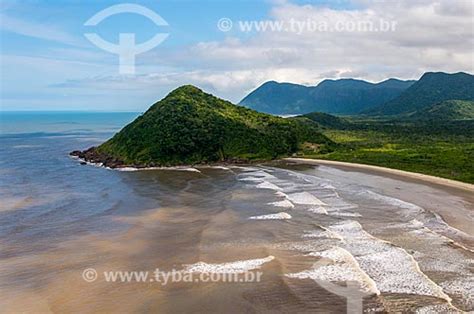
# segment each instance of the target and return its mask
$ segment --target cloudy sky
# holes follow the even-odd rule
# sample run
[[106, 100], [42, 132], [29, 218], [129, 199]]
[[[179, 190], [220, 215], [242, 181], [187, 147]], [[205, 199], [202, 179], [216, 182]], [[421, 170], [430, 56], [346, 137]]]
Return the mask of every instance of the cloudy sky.
[[[175, 87], [185, 84], [193, 84], [223, 98], [237, 102], [253, 89], [268, 80], [314, 85], [326, 78], [354, 77], [375, 82], [391, 77], [406, 79], [418, 79], [425, 71], [474, 72], [474, 2], [470, 0], [407, 0], [265, 1], [159, 1], [136, 1], [132, 2], [151, 10], [163, 18], [169, 25], [157, 25], [147, 17], [132, 13], [123, 13], [110, 16], [96, 25], [84, 25], [87, 20], [102, 10], [125, 2], [115, 1], [19, 1], [7, 0], [0, 3], [1, 60], [1, 110], [83, 110], [106, 111], [142, 111]], [[148, 51], [135, 56], [135, 74], [120, 74], [118, 55], [102, 50], [87, 39], [84, 33], [96, 33], [107, 42], [118, 43], [120, 33], [134, 33], [137, 43], [145, 42], [159, 33], [169, 35], [162, 43]], [[377, 31], [350, 28], [360, 22], [370, 23]], [[266, 30], [244, 29], [253, 22], [268, 26]], [[393, 24], [389, 31], [379, 31], [386, 21]], [[276, 22], [271, 29], [268, 22]], [[225, 24], [218, 24], [225, 17]]]

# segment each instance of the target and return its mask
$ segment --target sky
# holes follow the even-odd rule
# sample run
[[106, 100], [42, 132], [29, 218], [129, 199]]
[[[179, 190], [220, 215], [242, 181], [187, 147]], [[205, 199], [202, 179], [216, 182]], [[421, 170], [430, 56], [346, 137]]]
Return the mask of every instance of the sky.
[[[474, 73], [474, 2], [470, 0], [336, 0], [294, 1], [288, 0], [236, 1], [219, 0], [131, 1], [55, 1], [1, 0], [0, 5], [0, 58], [1, 74], [0, 91], [1, 111], [37, 110], [124, 111], [143, 111], [176, 87], [186, 84], [193, 84], [212, 94], [236, 103], [261, 84], [269, 80], [314, 85], [325, 79], [354, 78], [377, 82], [393, 77], [401, 79], [418, 79], [424, 72], [433, 71]], [[134, 34], [137, 45], [148, 41], [157, 34], [166, 34], [166, 38], [157, 45], [134, 56], [134, 73], [121, 73], [119, 53], [104, 50], [85, 37], [93, 32], [112, 45], [118, 45], [121, 33]], [[90, 18], [103, 10], [121, 4], [143, 8], [158, 15], [165, 23], [158, 23], [146, 16], [128, 11], [106, 17], [94, 25], [85, 25]], [[369, 23], [378, 31], [363, 29], [360, 22]], [[256, 25], [267, 25], [266, 29], [257, 29]], [[392, 25], [382, 31], [381, 25]]]

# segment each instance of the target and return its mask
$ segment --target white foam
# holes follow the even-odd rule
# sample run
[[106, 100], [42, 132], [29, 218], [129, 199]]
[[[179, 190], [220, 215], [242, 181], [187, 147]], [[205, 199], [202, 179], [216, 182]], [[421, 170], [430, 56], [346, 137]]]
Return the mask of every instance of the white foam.
[[[465, 259], [465, 257], [461, 255], [457, 252], [443, 248], [444, 249], [438, 249], [437, 252], [441, 258], [436, 258], [423, 253], [416, 251], [411, 255], [420, 263], [420, 267], [425, 271], [443, 272], [447, 272], [458, 273], [457, 276], [463, 276], [465, 272], [469, 273], [469, 264], [473, 263], [474, 261]], [[446, 253], [449, 255], [442, 255]]]
[[114, 168], [111, 170], [123, 171], [127, 172], [132, 171], [143, 171], [154, 170], [175, 171], [183, 171], [201, 173], [201, 171], [195, 168], [191, 167], [184, 167], [178, 166], [176, 167], [146, 167], [142, 168], [128, 167], [120, 167]]
[[335, 211], [330, 213], [330, 215], [334, 216], [345, 217], [362, 217], [362, 215], [358, 213], [354, 212], [345, 212]]
[[455, 295], [461, 299], [459, 300], [467, 311], [474, 311], [474, 275], [469, 275], [462, 278], [453, 280], [441, 283], [441, 287], [448, 293], [452, 295]]
[[347, 221], [342, 223], [328, 227], [328, 229], [340, 235], [345, 241], [344, 248], [352, 254], [359, 264], [363, 271], [369, 275], [374, 281], [381, 292], [415, 294], [439, 297], [448, 301], [452, 300], [442, 290], [442, 289], [421, 272], [417, 263], [410, 254], [401, 248], [397, 247], [390, 243], [376, 238], [367, 233], [357, 221]]
[[281, 191], [277, 191], [276, 193], [275, 191], [275, 195], [282, 197], [285, 197], [286, 199], [287, 195], [288, 194], [286, 194]]
[[252, 177], [244, 177], [237, 179], [240, 181], [244, 181], [259, 182], [263, 182], [264, 180], [260, 178]]
[[283, 200], [283, 201], [272, 202], [268, 203], [268, 205], [272, 205], [278, 207], [290, 208], [294, 208], [295, 207], [291, 202], [287, 200]]
[[305, 241], [289, 242], [277, 243], [272, 245], [272, 248], [287, 250], [291, 250], [303, 252], [307, 253], [327, 249], [333, 247], [335, 243], [338, 243], [334, 239], [321, 238], [317, 239], [310, 239]]
[[140, 170], [138, 168], [130, 167], [121, 167], [119, 168], [114, 168], [114, 170], [125, 172], [129, 172], [136, 171]]
[[210, 273], [218, 273], [222, 274], [237, 273], [244, 273], [248, 271], [260, 268], [264, 264], [269, 262], [273, 260], [275, 256], [270, 256], [258, 259], [242, 260], [232, 262], [217, 264], [212, 264], [203, 262], [199, 262], [194, 264], [189, 265], [185, 265], [185, 272]]
[[280, 213], [255, 216], [249, 217], [249, 219], [256, 220], [279, 220], [290, 219], [293, 217], [287, 213], [284, 212], [280, 212]]
[[424, 225], [423, 223], [416, 219], [414, 219], [412, 220], [408, 223], [414, 227], [423, 227]]
[[301, 237], [306, 238], [322, 238], [337, 239], [342, 241], [343, 239], [340, 235], [336, 233], [326, 229], [322, 229], [324, 230], [320, 230], [309, 232], [307, 232]]
[[422, 307], [417, 309], [415, 313], [420, 314], [432, 314], [441, 313], [445, 314], [454, 313], [461, 313], [448, 304], [433, 304], [435, 305], [430, 305]]
[[103, 167], [103, 163], [97, 163], [86, 161], [86, 164], [89, 165], [96, 167]]
[[228, 167], [222, 166], [210, 166], [210, 168], [214, 169], [218, 169], [223, 170], [230, 171], [232, 170]]
[[309, 192], [298, 192], [300, 193], [296, 193], [288, 194], [287, 196], [293, 203], [307, 205], [327, 205]]
[[[469, 241], [474, 241], [474, 236], [468, 234], [458, 229], [447, 224], [439, 214], [432, 212], [427, 212], [427, 214], [434, 216], [429, 218], [428, 218], [426, 222], [426, 227], [433, 231], [433, 232], [437, 232], [441, 233], [445, 237], [452, 241], [454, 241], [445, 235], [447, 233], [456, 237], [460, 237]], [[462, 248], [471, 252], [474, 252], [473, 247], [467, 247], [457, 242], [455, 242], [456, 245], [462, 247]]]
[[[418, 229], [413, 230], [406, 233], [407, 236], [414, 241], [421, 240], [424, 242], [429, 243], [429, 247], [423, 250], [423, 252], [417, 251], [412, 254], [415, 259], [419, 262], [421, 267], [424, 271], [445, 272], [451, 272], [451, 278], [464, 278], [472, 275], [471, 269], [474, 264], [474, 259], [467, 257], [473, 255], [469, 253], [469, 249], [466, 253], [464, 248], [458, 245], [450, 239], [433, 231], [426, 227], [423, 227]], [[431, 251], [433, 247], [436, 247], [436, 252]]]
[[262, 170], [257, 170], [259, 171], [249, 172], [245, 173], [245, 175], [250, 176], [257, 177], [265, 179], [277, 179], [276, 177]]
[[393, 205], [393, 206], [408, 210], [415, 213], [420, 213], [424, 212], [424, 209], [419, 206], [412, 203], [406, 202], [402, 200], [395, 198], [379, 194], [372, 191], [365, 191], [361, 193], [359, 193], [365, 195], [372, 199], [380, 201], [389, 205]]
[[326, 209], [320, 206], [316, 207], [313, 207], [308, 209], [308, 211], [319, 214], [323, 214], [327, 215], [328, 213]]
[[312, 252], [307, 255], [314, 256], [316, 256], [329, 259], [335, 262], [339, 262], [340, 263], [349, 261], [353, 261], [353, 258], [351, 254], [344, 249], [343, 249], [339, 247], [335, 247], [321, 252]]
[[164, 167], [160, 169], [167, 170], [185, 171], [201, 173], [201, 171], [195, 168], [191, 167]]
[[198, 165], [195, 167], [199, 170], [200, 169], [216, 169], [221, 170], [232, 171], [229, 167], [218, 165]]
[[355, 281], [359, 283], [362, 290], [369, 293], [377, 294], [381, 293], [377, 289], [376, 285], [370, 277], [361, 270], [357, 262], [349, 252], [339, 247], [337, 247], [321, 252], [314, 252], [309, 254], [331, 260], [334, 264], [327, 265], [327, 264], [319, 262], [313, 265], [312, 269], [303, 271], [298, 273], [288, 274], [285, 276], [302, 279], [309, 278], [317, 281], [344, 282]]
[[253, 167], [237, 166], [233, 166], [235, 165], [231, 166], [230, 167], [230, 168], [242, 170], [240, 171], [244, 172], [250, 172], [257, 171], [260, 169]]
[[323, 188], [328, 189], [334, 190], [337, 188], [332, 185], [327, 183], [320, 183], [319, 185]]
[[201, 173], [201, 171], [195, 168], [191, 167], [180, 166], [172, 167], [146, 167], [140, 168], [127, 166], [123, 167], [109, 168], [111, 167], [105, 167], [103, 163], [99, 162], [99, 163], [94, 162], [86, 161], [83, 159], [76, 156], [71, 156], [71, 158], [95, 167], [102, 167], [109, 170], [114, 170], [124, 172], [142, 171], [155, 170], [161, 170], [180, 171], [184, 171]]
[[264, 181], [255, 186], [257, 187], [255, 188], [266, 189], [277, 190], [281, 190], [281, 188], [274, 184], [267, 181]]

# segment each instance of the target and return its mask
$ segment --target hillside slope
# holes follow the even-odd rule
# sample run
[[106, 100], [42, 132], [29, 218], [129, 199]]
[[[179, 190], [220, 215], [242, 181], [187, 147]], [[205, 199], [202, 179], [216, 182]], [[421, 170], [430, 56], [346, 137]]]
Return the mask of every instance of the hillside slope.
[[76, 151], [71, 154], [95, 162], [100, 162], [109, 167], [118, 167], [126, 165], [141, 166], [165, 166], [223, 161], [236, 162], [254, 160], [267, 160], [292, 154], [298, 151], [301, 145], [306, 142], [313, 143], [312, 147], [316, 149], [328, 148], [333, 143], [320, 133], [316, 124], [308, 120], [279, 118], [235, 105], [206, 93], [193, 86], [187, 85], [176, 89], [149, 108], [147, 112], [125, 127], [112, 138], [98, 147], [82, 152]]
[[447, 100], [430, 106], [422, 109], [409, 116], [409, 118], [413, 120], [421, 120], [426, 121], [431, 120], [435, 121], [452, 120], [469, 120], [474, 119], [474, 101], [452, 100]]
[[403, 91], [411, 85], [414, 81], [403, 81], [395, 79], [391, 79], [375, 84], [361, 80], [349, 79], [342, 79], [338, 80], [325, 80], [316, 86], [309, 87], [296, 84], [282, 83], [278, 83], [273, 81], [265, 83], [252, 92], [241, 101], [240, 104], [258, 111], [275, 114], [303, 114], [316, 111], [320, 112], [342, 114], [355, 114], [380, 105], [399, 96]]
[[351, 125], [351, 123], [345, 119], [343, 118], [332, 115], [325, 113], [317, 112], [313, 112], [300, 116], [309, 119], [314, 122], [318, 123], [321, 127], [325, 128], [336, 129], [343, 129]]
[[373, 115], [389, 115], [408, 114], [446, 100], [474, 100], [474, 76], [463, 72], [453, 74], [449, 74], [441, 72], [427, 72], [418, 81], [407, 89], [398, 97], [374, 109], [367, 112]]
[[270, 81], [263, 84], [241, 100], [240, 105], [262, 112], [272, 114], [292, 114], [299, 113], [305, 110], [305, 108], [309, 102], [309, 91], [311, 87], [296, 84], [286, 83], [278, 83], [274, 81]]

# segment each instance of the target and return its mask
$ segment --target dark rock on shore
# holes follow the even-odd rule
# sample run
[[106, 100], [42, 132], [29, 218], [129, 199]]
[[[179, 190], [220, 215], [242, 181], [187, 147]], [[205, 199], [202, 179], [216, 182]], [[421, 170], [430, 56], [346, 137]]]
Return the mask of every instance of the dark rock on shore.
[[[77, 157], [82, 160], [81, 165], [85, 165], [87, 162], [99, 164], [102, 164], [102, 166], [114, 169], [115, 168], [133, 167], [138, 169], [143, 168], [156, 167], [160, 167], [164, 165], [153, 162], [148, 163], [150, 164], [128, 164], [117, 158], [112, 157], [105, 153], [100, 152], [96, 147], [92, 147], [88, 149], [83, 151], [77, 150], [72, 151], [69, 155], [72, 156]], [[259, 161], [251, 161], [247, 159], [239, 158], [230, 158], [226, 160], [221, 162], [205, 163], [199, 163], [199, 165], [218, 165], [222, 166], [235, 165], [246, 165], [254, 163]], [[193, 166], [188, 164], [181, 164], [180, 166]]]
[[[85, 161], [93, 163], [102, 163], [103, 167], [115, 168], [126, 167], [125, 163], [119, 159], [115, 158], [103, 153], [99, 152], [96, 147], [92, 147], [88, 149], [83, 151], [76, 150], [71, 152], [70, 155], [77, 157]], [[133, 166], [138, 168], [141, 166], [137, 166]]]

